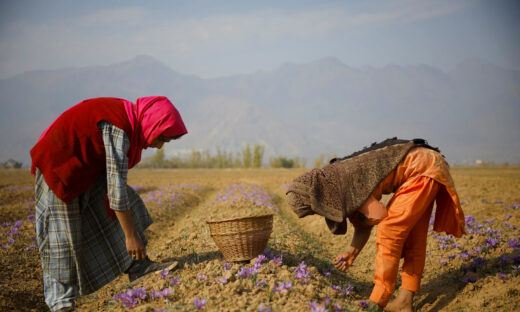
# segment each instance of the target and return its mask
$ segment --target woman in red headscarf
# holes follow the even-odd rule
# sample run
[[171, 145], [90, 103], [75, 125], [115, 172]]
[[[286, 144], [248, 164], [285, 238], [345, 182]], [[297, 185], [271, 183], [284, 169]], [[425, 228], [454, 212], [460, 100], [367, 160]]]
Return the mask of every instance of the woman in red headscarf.
[[86, 100], [72, 107], [57, 118], [43, 133], [31, 151], [32, 163], [32, 173], [36, 175], [35, 196], [37, 222], [36, 227], [38, 245], [42, 262], [45, 299], [47, 304], [52, 311], [74, 310], [74, 298], [94, 292], [121, 274], [127, 273], [131, 282], [148, 273], [167, 267], [175, 267], [177, 263], [159, 263], [149, 260], [146, 254], [146, 239], [143, 232], [152, 222], [144, 203], [136, 192], [127, 185], [127, 171], [140, 161], [142, 150], [149, 147], [160, 148], [167, 142], [188, 133], [177, 110], [165, 96], [141, 97], [135, 103], [115, 98], [99, 98]]

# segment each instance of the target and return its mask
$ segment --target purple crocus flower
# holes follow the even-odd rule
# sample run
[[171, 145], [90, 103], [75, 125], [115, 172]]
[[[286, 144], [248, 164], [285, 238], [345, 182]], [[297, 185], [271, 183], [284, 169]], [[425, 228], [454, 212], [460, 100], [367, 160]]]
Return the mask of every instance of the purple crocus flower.
[[461, 280], [465, 283], [473, 283], [477, 281], [476, 277], [472, 276], [468, 276], [462, 279], [464, 280]]
[[276, 265], [281, 266], [283, 262], [283, 255], [278, 256], [280, 257], [275, 257], [274, 256], [273, 261]]
[[193, 303], [197, 309], [200, 309], [206, 305], [207, 301], [206, 299], [200, 299], [199, 297], [195, 297], [197, 298], [193, 301]]
[[309, 301], [309, 303], [308, 303], [311, 310], [311, 312], [327, 312], [327, 309], [326, 309], [324, 304], [320, 305], [315, 301]]
[[442, 265], [446, 265], [447, 264], [447, 260], [443, 259], [439, 259], [438, 262]]
[[464, 250], [459, 253], [459, 257], [462, 259], [467, 259], [470, 255], [470, 253], [468, 251]]
[[273, 291], [274, 292], [287, 293], [289, 289], [291, 289], [293, 286], [291, 282], [289, 281], [285, 281], [287, 282], [280, 282], [278, 283], [278, 287], [274, 286]]
[[265, 255], [261, 254], [255, 259], [255, 264], [257, 263], [261, 264], [263, 262], [267, 259]]
[[6, 234], [6, 236], [20, 235], [20, 232], [17, 230], [19, 229], [13, 226]]
[[175, 290], [168, 287], [158, 291], [152, 290], [150, 293], [153, 299], [158, 299], [170, 296], [170, 295], [174, 294]]
[[241, 267], [237, 273], [236, 272], [236, 276], [242, 279], [244, 279], [250, 276], [251, 275], [251, 270], [248, 268]]
[[176, 286], [180, 284], [179, 278], [177, 275], [176, 277], [172, 278], [170, 282], [170, 285], [175, 286]]
[[7, 244], [3, 244], [2, 247], [4, 249], [8, 249], [9, 247], [9, 245]]
[[19, 229], [23, 224], [24, 223], [20, 220], [16, 220], [18, 221], [15, 221], [12, 228], [14, 228]]
[[493, 238], [487, 238], [489, 239], [485, 239], [485, 241], [488, 247], [495, 248], [499, 245], [499, 241], [497, 239]]
[[298, 280], [302, 280], [303, 283], [307, 282], [310, 276], [310, 272], [308, 271], [307, 270], [307, 266], [304, 261], [302, 261], [295, 270], [295, 279]]
[[261, 312], [270, 312], [271, 310], [271, 308], [269, 307], [264, 306], [264, 305], [263, 301], [258, 307], [258, 311]]
[[342, 291], [345, 296], [349, 296], [354, 290], [354, 287], [350, 285], [349, 285], [345, 288], [346, 289]]
[[32, 214], [27, 217], [28, 222], [35, 224], [36, 222], [36, 218], [34, 214]]
[[227, 262], [225, 263], [223, 263], [222, 266], [223, 266], [225, 271], [227, 271], [231, 269], [231, 263]]
[[332, 305], [333, 312], [334, 311], [343, 311], [343, 310], [340, 304], [338, 303], [336, 303]]
[[366, 301], [363, 301], [359, 302], [360, 307], [363, 309], [367, 309], [369, 306], [367, 302]]
[[255, 282], [255, 286], [258, 287], [262, 287], [266, 285], [267, 285], [267, 281], [262, 279], [263, 280], [257, 281]]
[[37, 248], [38, 247], [34, 244], [32, 244], [26, 248], [25, 249], [26, 252], [30, 251]]
[[207, 276], [206, 278], [206, 275], [199, 273], [198, 275], [198, 279], [199, 281], [203, 281], [206, 280]]
[[13, 244], [15, 241], [13, 238], [9, 238], [7, 241], [9, 244]]
[[509, 279], [509, 275], [508, 274], [504, 274], [500, 272], [498, 272], [498, 277], [503, 280], [505, 280]]
[[222, 278], [216, 278], [216, 281], [220, 283], [220, 284], [224, 284], [227, 283], [227, 279], [224, 277], [220, 277]]
[[162, 279], [166, 279], [164, 280], [171, 278], [172, 276], [173, 275], [169, 274], [169, 270], [165, 268], [160, 272], [160, 274]]

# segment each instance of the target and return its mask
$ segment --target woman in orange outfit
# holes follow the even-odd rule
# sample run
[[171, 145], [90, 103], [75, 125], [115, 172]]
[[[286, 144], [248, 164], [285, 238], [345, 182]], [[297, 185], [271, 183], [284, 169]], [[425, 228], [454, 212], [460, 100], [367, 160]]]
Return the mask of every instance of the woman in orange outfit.
[[[464, 215], [446, 162], [438, 150], [430, 146], [423, 140], [398, 140], [390, 139], [342, 159], [335, 159], [327, 166], [322, 169], [315, 169], [295, 179], [287, 193], [289, 203], [300, 218], [315, 212], [325, 217], [329, 228], [336, 234], [345, 234], [347, 217], [354, 226], [355, 230], [351, 245], [347, 251], [339, 254], [334, 260], [334, 265], [343, 272], [350, 267], [365, 245], [371, 233], [373, 225], [378, 224], [376, 243], [377, 247], [376, 268], [373, 290], [370, 297], [372, 305], [391, 311], [412, 311], [413, 294], [420, 290], [420, 283], [425, 263], [427, 234], [434, 201], [437, 205], [435, 214], [434, 231], [446, 232], [457, 237], [464, 235]], [[402, 279], [401, 289], [396, 299], [387, 304], [395, 288], [400, 258], [404, 258], [401, 275]], [[387, 207], [379, 202], [383, 194], [394, 194]]]

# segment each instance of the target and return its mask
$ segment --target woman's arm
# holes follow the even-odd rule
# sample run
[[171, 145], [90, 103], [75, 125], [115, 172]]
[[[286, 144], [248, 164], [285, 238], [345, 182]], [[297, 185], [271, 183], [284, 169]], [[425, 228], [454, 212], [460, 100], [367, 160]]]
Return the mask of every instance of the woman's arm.
[[371, 225], [367, 225], [364, 217], [362, 214], [356, 213], [351, 220], [355, 230], [351, 244], [347, 252], [340, 253], [334, 260], [334, 264], [336, 268], [342, 271], [346, 271], [353, 263], [359, 254], [366, 244], [369, 238], [371, 233], [372, 227]]
[[125, 235], [125, 240], [127, 251], [132, 258], [138, 260], [146, 260], [146, 252], [143, 241], [141, 239], [137, 231], [133, 220], [132, 215], [130, 210], [122, 211], [115, 210], [116, 216], [122, 228]]
[[107, 189], [110, 206], [115, 212], [115, 214], [124, 232], [127, 251], [133, 259], [142, 260], [146, 259], [146, 252], [144, 244], [137, 231], [132, 217], [132, 213], [128, 204], [128, 196], [126, 191], [127, 183], [128, 160], [126, 155], [130, 145], [129, 140], [124, 131], [106, 122], [101, 122], [100, 127], [105, 145], [106, 159]]

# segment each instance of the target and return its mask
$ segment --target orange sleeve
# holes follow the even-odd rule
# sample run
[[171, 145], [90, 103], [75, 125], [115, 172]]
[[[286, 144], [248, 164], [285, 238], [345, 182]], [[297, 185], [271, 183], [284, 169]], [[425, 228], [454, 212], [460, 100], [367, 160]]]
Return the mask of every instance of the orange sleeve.
[[381, 222], [387, 215], [387, 210], [385, 206], [380, 202], [371, 194], [364, 204], [359, 208], [358, 212], [362, 214], [366, 217], [366, 223], [370, 225], [375, 225]]

